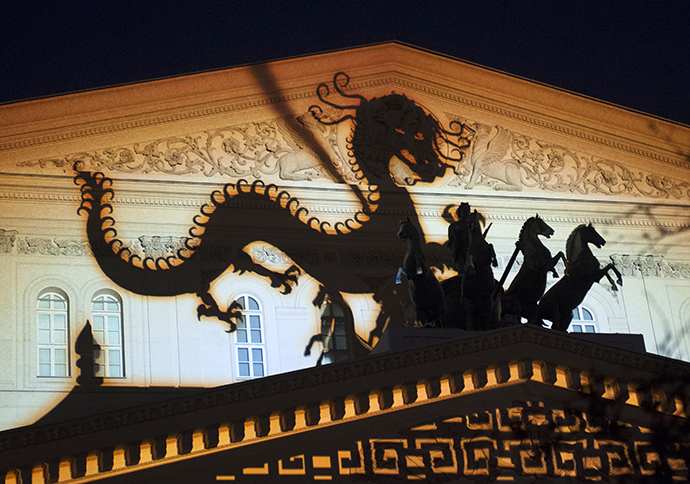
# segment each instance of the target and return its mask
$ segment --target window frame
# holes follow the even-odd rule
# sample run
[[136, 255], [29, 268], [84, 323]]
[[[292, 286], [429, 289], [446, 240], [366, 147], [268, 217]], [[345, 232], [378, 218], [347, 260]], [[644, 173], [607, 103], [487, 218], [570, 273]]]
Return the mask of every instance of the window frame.
[[[244, 293], [233, 299], [242, 306], [237, 310], [242, 314], [236, 320], [237, 327], [233, 333], [233, 356], [236, 367], [235, 377], [240, 380], [247, 380], [264, 377], [268, 375], [265, 317], [262, 303], [255, 295]], [[255, 304], [256, 308], [252, 307], [250, 300]]]
[[[94, 376], [109, 379], [124, 379], [127, 375], [125, 361], [125, 340], [123, 306], [122, 298], [116, 293], [109, 291], [100, 291], [93, 295], [90, 302], [92, 332], [94, 340]], [[94, 306], [98, 303], [103, 303], [103, 309], [98, 309]], [[119, 368], [118, 374], [113, 374], [112, 368]], [[117, 343], [110, 341], [117, 333]], [[112, 304], [117, 304], [117, 309], [108, 308]], [[115, 320], [117, 330], [111, 325]], [[117, 351], [119, 356], [112, 356]], [[102, 324], [98, 320], [103, 317]], [[113, 358], [117, 364], [113, 364]]]
[[[71, 378], [70, 326], [69, 317], [70, 305], [69, 298], [61, 291], [54, 289], [46, 289], [39, 294], [35, 301], [36, 315], [36, 364], [36, 377], [41, 378]], [[64, 302], [64, 309], [54, 307], [56, 301]], [[56, 316], [62, 316], [62, 328], [58, 327], [60, 323], [56, 323]], [[41, 374], [42, 369], [48, 365], [50, 374]], [[64, 367], [64, 374], [56, 374], [58, 366]], [[55, 341], [56, 335], [62, 333], [62, 341]], [[49, 306], [41, 308], [41, 302], [47, 300]], [[59, 352], [63, 352], [62, 361], [57, 361]], [[49, 361], [40, 361], [47, 353]], [[47, 333], [48, 342], [42, 340]], [[46, 320], [47, 315], [47, 329], [45, 324]]]
[[[594, 334], [599, 333], [597, 321], [593, 311], [587, 307], [580, 305], [573, 310], [573, 318], [568, 328], [568, 332], [582, 334]], [[589, 318], [585, 316], [589, 314]]]

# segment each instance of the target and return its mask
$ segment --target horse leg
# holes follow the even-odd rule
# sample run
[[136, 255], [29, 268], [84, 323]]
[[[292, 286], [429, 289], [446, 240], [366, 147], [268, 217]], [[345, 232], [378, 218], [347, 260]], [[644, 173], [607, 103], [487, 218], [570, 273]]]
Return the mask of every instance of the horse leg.
[[567, 310], [567, 308], [563, 308], [558, 315], [558, 321], [553, 321], [552, 329], [559, 331], [566, 332], [572, 320], [573, 316], [572, 310]]
[[551, 268], [550, 271], [551, 271], [554, 278], [558, 278], [559, 277], [555, 267], [557, 264], [559, 259], [563, 260], [564, 265], [567, 265], [567, 261], [565, 256], [563, 252], [559, 251], [551, 260], [550, 264]]

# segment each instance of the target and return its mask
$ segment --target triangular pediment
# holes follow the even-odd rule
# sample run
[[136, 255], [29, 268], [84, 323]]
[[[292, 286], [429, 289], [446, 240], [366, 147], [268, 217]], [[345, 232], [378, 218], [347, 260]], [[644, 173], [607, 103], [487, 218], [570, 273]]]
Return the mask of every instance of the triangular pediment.
[[[394, 42], [372, 46], [268, 63], [1, 106], [0, 145], [4, 170], [20, 173], [60, 174], [77, 162], [85, 169], [103, 171], [109, 176], [223, 183], [257, 179], [284, 184], [311, 182], [316, 186], [357, 182], [348, 168], [350, 123], [327, 127], [316, 123], [308, 112], [314, 104], [336, 117], [351, 114], [357, 99], [338, 97], [332, 80], [337, 72], [350, 77], [342, 92], [370, 100], [394, 92], [403, 94], [433, 114], [445, 128], [461, 125], [467, 127], [460, 137], [469, 142], [463, 160], [434, 184], [434, 188], [489, 189], [582, 196], [688, 200], [690, 187], [688, 128], [512, 76]], [[318, 158], [323, 148], [332, 164], [342, 171], [339, 177]], [[326, 103], [317, 95], [329, 90]]]
[[[79, 482], [104, 479], [108, 482], [149, 482], [164, 478], [174, 482], [186, 482], [195, 475], [198, 479], [272, 482], [278, 478], [293, 483], [305, 478], [349, 482], [365, 476], [411, 479], [433, 476], [442, 479], [466, 478], [519, 479], [543, 476], [561, 477], [648, 476], [667, 464], [674, 476], [687, 477], [687, 424], [685, 396], [669, 388], [667, 381], [679, 381], [690, 373], [687, 364], [592, 343], [538, 329], [525, 327], [498, 331], [434, 346], [297, 372], [212, 390], [193, 396], [54, 425], [6, 432], [0, 436], [8, 463], [29, 473], [58, 472]], [[46, 465], [25, 460], [32, 455], [45, 455]], [[664, 435], [663, 450], [655, 438]]]

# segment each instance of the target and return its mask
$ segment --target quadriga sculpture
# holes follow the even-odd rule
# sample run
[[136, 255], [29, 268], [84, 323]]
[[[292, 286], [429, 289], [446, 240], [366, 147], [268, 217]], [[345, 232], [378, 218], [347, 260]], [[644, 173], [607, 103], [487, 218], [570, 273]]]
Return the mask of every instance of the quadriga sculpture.
[[541, 241], [539, 236], [550, 238], [554, 231], [538, 214], [528, 219], [523, 225], [516, 246], [516, 256], [518, 251], [523, 252], [523, 262], [517, 274], [507, 290], [503, 299], [503, 311], [502, 320], [504, 324], [513, 324], [520, 323], [522, 317], [530, 321], [534, 321], [537, 315], [537, 303], [544, 293], [547, 280], [547, 274], [551, 271], [554, 277], [558, 277], [555, 267], [559, 259], [567, 261], [562, 251], [552, 258], [550, 251]]
[[[622, 277], [620, 273], [612, 262], [602, 268], [598, 260], [591, 251], [589, 244], [593, 244], [599, 249], [605, 244], [605, 240], [600, 236], [591, 224], [583, 224], [575, 228], [566, 241], [566, 255], [567, 261], [565, 275], [552, 287], [544, 295], [539, 302], [536, 323], [542, 325], [544, 319], [552, 322], [552, 329], [566, 331], [573, 317], [572, 311], [581, 303], [593, 284], [605, 276], [612, 285], [614, 290], [618, 290], [616, 284], [622, 285]], [[615, 283], [608, 272], [613, 271], [617, 278]]]
[[424, 327], [435, 327], [441, 325], [441, 319], [445, 312], [443, 290], [433, 271], [427, 262], [421, 246], [419, 232], [409, 218], [405, 221], [401, 221], [397, 236], [407, 242], [407, 251], [401, 269], [402, 274], [408, 279], [409, 294], [415, 309], [416, 318]]
[[[273, 286], [288, 293], [304, 270], [323, 284], [322, 292], [335, 295], [340, 292], [371, 293], [382, 302], [381, 322], [394, 310], [386, 307], [393, 304], [386, 295], [377, 293], [383, 284], [370, 282], [360, 268], [327, 260], [319, 261], [301, 257], [284, 246], [285, 233], [321, 251], [339, 252], [343, 247], [364, 248], [395, 256], [397, 250], [402, 260], [402, 248], [394, 235], [398, 230], [398, 219], [390, 213], [409, 213], [412, 224], [419, 225], [414, 204], [406, 188], [395, 183], [391, 177], [389, 166], [392, 161], [407, 166], [411, 174], [405, 183], [431, 182], [444, 173], [449, 161], [459, 162], [469, 143], [461, 136], [462, 124], [450, 123], [457, 131], [446, 131], [436, 118], [404, 95], [392, 94], [370, 99], [344, 91], [350, 80], [343, 72], [334, 76], [332, 87], [341, 100], [339, 104], [330, 99], [331, 88], [325, 83], [318, 86], [317, 95], [324, 105], [352, 112], [335, 121], [322, 117], [323, 110], [317, 105], [310, 108], [317, 121], [323, 124], [335, 124], [352, 120], [352, 131], [349, 143], [351, 168], [362, 184], [351, 187], [362, 205], [353, 217], [333, 225], [321, 221], [300, 204], [299, 200], [274, 185], [266, 185], [260, 181], [229, 183], [211, 194], [210, 200], [194, 218], [185, 247], [174, 256], [156, 259], [140, 259], [116, 237], [112, 181], [103, 174], [84, 171], [75, 163], [75, 182], [80, 185], [82, 203], [77, 213], [87, 213], [86, 231], [97, 262], [104, 274], [119, 286], [136, 294], [165, 297], [191, 293], [200, 297], [198, 315], [215, 317], [228, 323], [231, 331], [235, 329], [233, 306], [222, 311], [209, 291], [209, 284], [230, 267], [239, 274], [250, 271], [268, 278]], [[258, 239], [282, 249], [296, 264], [283, 273], [272, 272], [243, 255], [242, 248]], [[420, 246], [426, 250], [440, 250], [441, 246], [429, 247], [422, 232], [419, 237]], [[239, 205], [265, 208], [262, 219], [254, 210], [238, 209]], [[324, 172], [333, 173], [338, 170], [331, 160], [321, 159], [322, 164], [332, 163]]]

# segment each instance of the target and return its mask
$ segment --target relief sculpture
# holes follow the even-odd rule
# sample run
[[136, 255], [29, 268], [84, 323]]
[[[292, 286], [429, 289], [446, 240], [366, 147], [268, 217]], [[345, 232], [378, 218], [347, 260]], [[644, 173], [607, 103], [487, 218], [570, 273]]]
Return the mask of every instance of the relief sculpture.
[[659, 199], [690, 199], [690, 183], [679, 181], [660, 175], [632, 168], [622, 163], [575, 151], [566, 147], [513, 132], [499, 125], [491, 126], [465, 120], [449, 115], [451, 119], [467, 124], [474, 134], [471, 140], [471, 151], [468, 156], [468, 163], [456, 166], [455, 179], [448, 184], [469, 189], [481, 186], [502, 190], [519, 191], [525, 189], [530, 189], [585, 195], [592, 194], [643, 197]]

